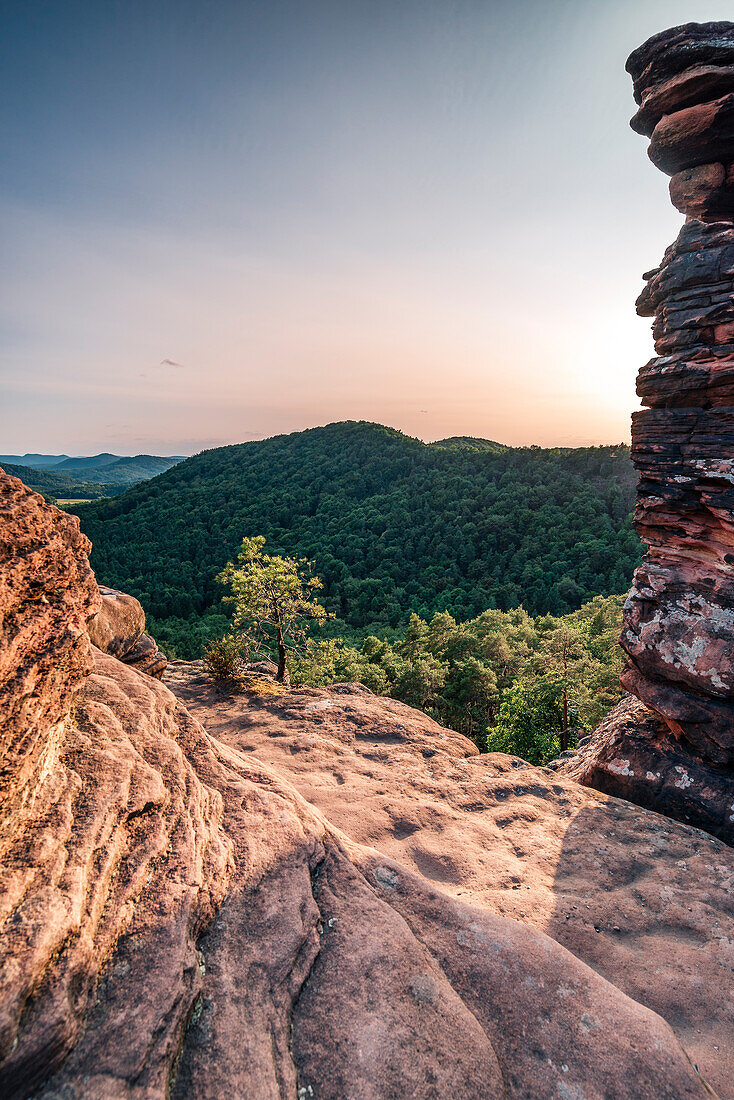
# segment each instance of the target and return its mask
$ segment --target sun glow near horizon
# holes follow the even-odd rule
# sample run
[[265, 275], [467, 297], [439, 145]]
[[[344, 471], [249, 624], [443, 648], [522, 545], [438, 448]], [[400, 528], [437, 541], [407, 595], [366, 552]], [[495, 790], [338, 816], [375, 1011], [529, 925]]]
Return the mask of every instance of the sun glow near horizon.
[[710, 14], [703, 0], [588, 10], [581, 0], [567, 0], [552, 11], [540, 3], [408, 4], [324, 5], [307, 15], [287, 1], [252, 10], [216, 4], [205, 27], [187, 2], [155, 11], [135, 2], [111, 15], [83, 4], [78, 25], [71, 26], [60, 3], [37, 22], [19, 5], [16, 20], [24, 46], [8, 58], [4, 77], [13, 166], [0, 195], [5, 240], [1, 438], [4, 452], [184, 452], [346, 419], [380, 421], [427, 440], [454, 435], [485, 436], [510, 444], [575, 445], [628, 440], [636, 371], [653, 353], [648, 323], [633, 314], [642, 271], [655, 265], [682, 221], [663, 199], [664, 180], [648, 169], [642, 140], [626, 126], [633, 102], [624, 63], [628, 50], [664, 24]]

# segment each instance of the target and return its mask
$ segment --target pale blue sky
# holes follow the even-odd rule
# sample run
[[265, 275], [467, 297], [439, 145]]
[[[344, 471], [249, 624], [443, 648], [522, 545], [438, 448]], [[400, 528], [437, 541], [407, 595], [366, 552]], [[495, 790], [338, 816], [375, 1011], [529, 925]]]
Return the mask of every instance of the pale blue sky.
[[453, 434], [482, 435], [513, 443], [576, 444], [626, 439], [637, 369], [653, 353], [648, 323], [633, 314], [642, 271], [655, 265], [682, 222], [667, 200], [667, 181], [647, 160], [644, 140], [627, 128], [634, 108], [625, 57], [650, 34], [682, 21], [726, 18], [725, 5], [694, 0], [565, 0], [559, 3], [377, 0], [220, 2], [73, 2], [5, 4], [0, 109], [7, 151], [0, 186], [2, 237], [0, 451], [181, 453], [341, 419], [376, 419], [427, 439]]

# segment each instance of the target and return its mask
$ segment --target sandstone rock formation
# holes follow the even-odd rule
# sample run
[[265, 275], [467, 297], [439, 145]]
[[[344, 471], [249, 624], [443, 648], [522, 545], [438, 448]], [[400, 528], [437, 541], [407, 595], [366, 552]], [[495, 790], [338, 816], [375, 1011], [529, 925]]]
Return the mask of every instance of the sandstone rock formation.
[[36, 810], [44, 783], [56, 769], [65, 720], [75, 690], [93, 666], [85, 622], [101, 606], [98, 590], [88, 561], [89, 541], [79, 532], [78, 521], [54, 509], [42, 507], [40, 500], [20, 483], [0, 473], [0, 716], [2, 720], [2, 760], [0, 764], [0, 854], [5, 851], [19, 825]]
[[580, 752], [551, 765], [554, 770], [581, 783], [664, 813], [676, 820], [693, 824], [731, 843], [732, 831], [728, 824], [733, 811], [734, 791], [722, 770], [693, 755], [684, 743], [672, 737], [668, 724], [632, 695], [626, 695], [598, 726]]
[[[91, 647], [86, 622], [99, 613], [102, 602], [88, 562], [89, 541], [80, 534], [76, 518], [55, 510], [16, 480], [0, 473], [0, 587], [3, 795], [0, 812], [0, 1096], [26, 1096], [67, 1057], [105, 997], [99, 971], [114, 951], [116, 971], [138, 981], [124, 1044], [118, 1043], [117, 1068], [146, 1051], [154, 1076], [175, 1048], [182, 1024], [177, 1006], [186, 1002], [195, 986], [196, 962], [193, 939], [226, 888], [232, 845], [220, 832], [221, 798], [201, 785], [180, 746], [186, 727], [152, 692], [154, 682]], [[104, 1057], [96, 1069], [101, 1084], [78, 1089], [81, 1096], [122, 1095], [105, 1083]], [[96, 1031], [96, 1043], [115, 1028], [115, 1009]], [[142, 990], [155, 980], [158, 1004], [145, 1006]], [[135, 957], [142, 942], [149, 943], [146, 959]], [[122, 980], [113, 996], [124, 997]]]
[[160, 678], [166, 666], [166, 658], [159, 650], [154, 640], [145, 633], [145, 616], [142, 606], [134, 597], [111, 588], [100, 586], [101, 608], [89, 624], [89, 633], [92, 643], [100, 649], [156, 678]]
[[163, 684], [91, 646], [83, 624], [100, 606], [77, 525], [16, 482], [0, 475], [4, 513], [0, 612], [5, 633], [2, 670], [4, 790], [0, 868], [0, 1094], [9, 1098], [156, 1097], [459, 1097], [704, 1097], [712, 1094], [692, 1063], [724, 1092], [731, 1077], [731, 998], [710, 994], [732, 972], [734, 856], [714, 839], [505, 757], [479, 757], [473, 745], [415, 712], [353, 686], [285, 694], [264, 705], [238, 699], [237, 725], [227, 733], [220, 698], [196, 704], [223, 736], [212, 737]]
[[[652, 317], [657, 356], [640, 371], [637, 390], [645, 409], [633, 415], [632, 457], [639, 474], [636, 528], [649, 547], [625, 606], [621, 643], [629, 657], [622, 684], [665, 722], [626, 702], [582, 751], [582, 761], [562, 764], [561, 772], [697, 824], [734, 844], [734, 23], [690, 24], [656, 35], [632, 54], [628, 63], [639, 108], [632, 127], [650, 137], [650, 158], [671, 176], [671, 198], [688, 217], [675, 243], [666, 252], [660, 266], [649, 273], [637, 306], [639, 314]], [[681, 798], [682, 769], [696, 790]]]

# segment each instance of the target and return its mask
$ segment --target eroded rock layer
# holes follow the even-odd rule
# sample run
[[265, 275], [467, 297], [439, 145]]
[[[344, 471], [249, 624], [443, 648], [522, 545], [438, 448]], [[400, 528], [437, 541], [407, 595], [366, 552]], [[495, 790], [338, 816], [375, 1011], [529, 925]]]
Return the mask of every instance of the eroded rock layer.
[[[734, 23], [688, 24], [655, 36], [631, 55], [628, 63], [639, 108], [632, 127], [650, 137], [650, 158], [670, 175], [673, 203], [688, 215], [685, 225], [657, 268], [645, 275], [646, 285], [637, 303], [639, 315], [652, 317], [657, 356], [640, 371], [637, 390], [645, 409], [633, 415], [632, 457], [639, 474], [636, 528], [649, 547], [626, 602], [621, 643], [629, 658], [621, 679], [624, 686], [665, 722], [636, 710], [639, 730], [633, 738], [630, 714], [618, 715], [582, 751], [582, 764], [561, 765], [564, 772], [583, 775], [586, 782], [695, 822], [734, 843]], [[688, 799], [684, 812], [671, 784], [661, 783], [657, 767], [637, 767], [615, 781], [612, 761], [645, 757], [641, 744], [647, 737], [650, 760], [661, 750], [707, 787], [706, 807], [696, 819], [696, 799]], [[664, 729], [671, 741], [668, 749], [663, 748]]]
[[649, 156], [655, 165], [671, 176], [671, 198], [676, 207], [691, 217], [711, 220], [723, 216], [730, 218], [734, 212], [734, 23], [720, 21], [700, 24], [690, 23], [657, 34], [632, 53], [626, 66], [633, 79], [634, 96], [639, 108], [631, 123], [633, 129], [650, 138]]
[[719, 841], [505, 757], [479, 757], [471, 743], [411, 710], [350, 685], [330, 692], [300, 691], [251, 709], [250, 729], [213, 738], [165, 685], [91, 646], [83, 626], [99, 607], [77, 526], [18, 483], [0, 475], [6, 501], [0, 614], [9, 627], [3, 685], [3, 758], [23, 777], [24, 798], [7, 798], [0, 809], [5, 846], [0, 853], [0, 1095], [10, 1098], [273, 1098], [475, 1097], [700, 1098], [712, 1095], [698, 1070], [715, 1083], [730, 1080], [730, 998], [709, 995], [731, 970], [733, 856]]

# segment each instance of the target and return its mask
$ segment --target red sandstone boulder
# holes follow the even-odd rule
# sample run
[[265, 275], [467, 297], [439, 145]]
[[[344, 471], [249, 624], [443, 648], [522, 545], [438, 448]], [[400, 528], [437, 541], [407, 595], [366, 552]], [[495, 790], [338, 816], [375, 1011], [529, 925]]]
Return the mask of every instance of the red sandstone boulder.
[[721, 66], [702, 64], [685, 69], [681, 72], [646, 89], [642, 96], [641, 106], [630, 123], [633, 130], [648, 137], [652, 136], [655, 126], [665, 116], [698, 104], [713, 101], [730, 92], [734, 84], [734, 64]]
[[131, 596], [108, 587], [100, 586], [101, 606], [99, 611], [90, 622], [88, 628], [91, 641], [99, 649], [119, 659], [124, 659], [125, 655], [135, 648], [145, 629], [145, 614], [138, 600]]
[[[664, 808], [670, 817], [705, 829], [734, 847], [734, 795], [729, 772], [692, 755], [687, 747], [671, 738], [668, 724], [631, 694], [624, 697], [602, 722], [575, 755], [554, 765], [556, 773], [573, 779], [590, 787], [652, 809]], [[657, 698], [658, 708], [665, 709], [665, 702]]]
[[699, 165], [717, 162], [730, 163], [734, 142], [734, 91], [715, 100], [695, 105], [663, 116], [654, 128], [649, 149], [649, 157], [658, 168], [670, 175]]
[[167, 665], [167, 658], [158, 648], [154, 639], [147, 634], [143, 634], [134, 648], [122, 658], [125, 663], [152, 677], [160, 679]]
[[680, 171], [672, 177], [669, 190], [672, 203], [679, 210], [694, 218], [709, 221], [734, 215], [734, 164], [715, 163], [702, 165]]
[[100, 585], [101, 607], [88, 626], [91, 641], [96, 647], [156, 678], [160, 678], [166, 666], [166, 659], [150, 636], [144, 633], [145, 615], [142, 606], [133, 596]]

